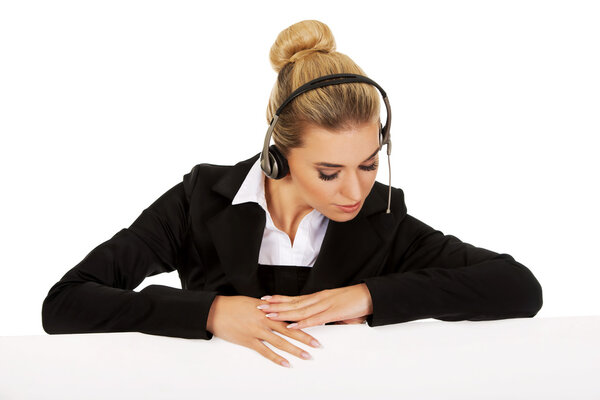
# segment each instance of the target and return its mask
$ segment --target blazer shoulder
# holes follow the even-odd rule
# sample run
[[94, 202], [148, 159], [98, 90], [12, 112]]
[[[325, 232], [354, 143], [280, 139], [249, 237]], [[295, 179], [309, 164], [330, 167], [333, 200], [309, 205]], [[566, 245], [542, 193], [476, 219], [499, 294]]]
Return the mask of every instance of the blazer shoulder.
[[230, 165], [223, 165], [208, 163], [198, 163], [190, 171], [183, 176], [183, 183], [186, 194], [189, 197], [199, 184], [203, 186], [197, 188], [200, 189], [210, 187], [216, 183], [221, 177], [234, 167]]
[[[397, 187], [391, 186], [391, 203], [390, 207], [392, 213], [402, 216], [406, 215], [407, 209], [405, 201], [405, 197], [403, 189]], [[381, 200], [385, 201], [385, 207], [387, 207], [388, 194], [389, 190], [389, 185], [380, 182], [376, 181], [372, 189], [375, 193]]]
[[188, 174], [184, 175], [184, 187], [188, 196], [195, 192], [204, 193], [210, 192], [211, 190], [231, 200], [242, 183], [251, 167], [258, 158], [260, 153], [258, 153], [248, 159], [238, 162], [234, 165], [227, 165], [207, 163], [200, 163], [194, 166]]

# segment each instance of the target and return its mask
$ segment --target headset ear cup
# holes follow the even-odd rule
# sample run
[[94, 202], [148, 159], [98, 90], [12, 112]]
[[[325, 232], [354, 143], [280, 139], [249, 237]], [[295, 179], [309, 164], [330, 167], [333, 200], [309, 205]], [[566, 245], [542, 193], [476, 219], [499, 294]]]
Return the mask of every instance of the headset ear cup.
[[379, 134], [379, 147], [381, 148], [383, 144], [383, 128], [381, 123], [380, 121]]
[[[275, 145], [270, 145], [269, 150], [270, 160], [272, 157], [273, 161], [272, 164], [276, 163], [277, 173], [275, 176], [269, 176], [273, 179], [281, 179], [285, 177], [289, 172], [289, 168], [287, 160]], [[272, 165], [272, 171], [274, 171], [275, 165]]]

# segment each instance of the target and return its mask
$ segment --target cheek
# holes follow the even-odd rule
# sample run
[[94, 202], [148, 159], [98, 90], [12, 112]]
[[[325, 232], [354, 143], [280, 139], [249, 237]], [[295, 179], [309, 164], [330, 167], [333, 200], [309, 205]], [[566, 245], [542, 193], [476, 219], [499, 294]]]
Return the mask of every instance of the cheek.
[[361, 184], [363, 192], [363, 197], [366, 197], [371, 190], [375, 182], [376, 178], [376, 174], [373, 173], [372, 175], [368, 176], [361, 180]]
[[321, 205], [325, 204], [329, 204], [334, 196], [336, 191], [335, 189], [336, 185], [334, 182], [325, 182], [317, 178], [307, 181], [305, 187], [312, 201]]
[[300, 184], [305, 200], [313, 206], [321, 206], [329, 204], [335, 196], [337, 183], [333, 181], [327, 182], [318, 178], [318, 172], [313, 173], [305, 173], [300, 176], [296, 175], [297, 184]]

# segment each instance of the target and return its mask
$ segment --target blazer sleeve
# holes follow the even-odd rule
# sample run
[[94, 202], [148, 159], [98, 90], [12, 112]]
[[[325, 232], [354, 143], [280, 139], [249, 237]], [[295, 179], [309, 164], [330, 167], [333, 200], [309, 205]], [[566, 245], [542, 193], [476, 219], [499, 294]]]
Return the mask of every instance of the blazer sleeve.
[[445, 235], [441, 232], [407, 214], [403, 223], [410, 228], [402, 230], [396, 242], [407, 239], [399, 237], [406, 234], [413, 238], [403, 255], [394, 267], [395, 272], [363, 279], [370, 291], [374, 312], [366, 317], [369, 326], [377, 326], [427, 318], [432, 318], [447, 321], [469, 320], [474, 321], [526, 317], [534, 317], [541, 308], [543, 303], [541, 286], [529, 269], [507, 254], [501, 254], [466, 243], [451, 235]]
[[150, 285], [138, 292], [133, 290], [148, 276], [174, 271], [177, 267], [178, 255], [188, 228], [188, 213], [190, 193], [197, 174], [198, 164], [184, 177], [183, 181], [171, 188], [142, 212], [129, 228], [122, 229], [109, 239], [96, 247], [80, 262], [51, 287], [42, 305], [42, 324], [45, 331], [50, 334], [134, 331], [150, 334], [186, 338], [211, 339], [213, 335], [206, 328], [208, 313], [217, 292], [184, 290], [162, 285]]

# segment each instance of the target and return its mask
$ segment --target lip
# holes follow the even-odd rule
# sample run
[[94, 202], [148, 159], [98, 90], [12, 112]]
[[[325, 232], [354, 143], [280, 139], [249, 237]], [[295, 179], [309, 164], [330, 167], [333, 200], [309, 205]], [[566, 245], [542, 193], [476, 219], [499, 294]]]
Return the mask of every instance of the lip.
[[355, 204], [356, 205], [349, 206], [335, 205], [338, 207], [343, 211], [348, 213], [356, 211], [359, 207], [360, 205], [360, 201]]

